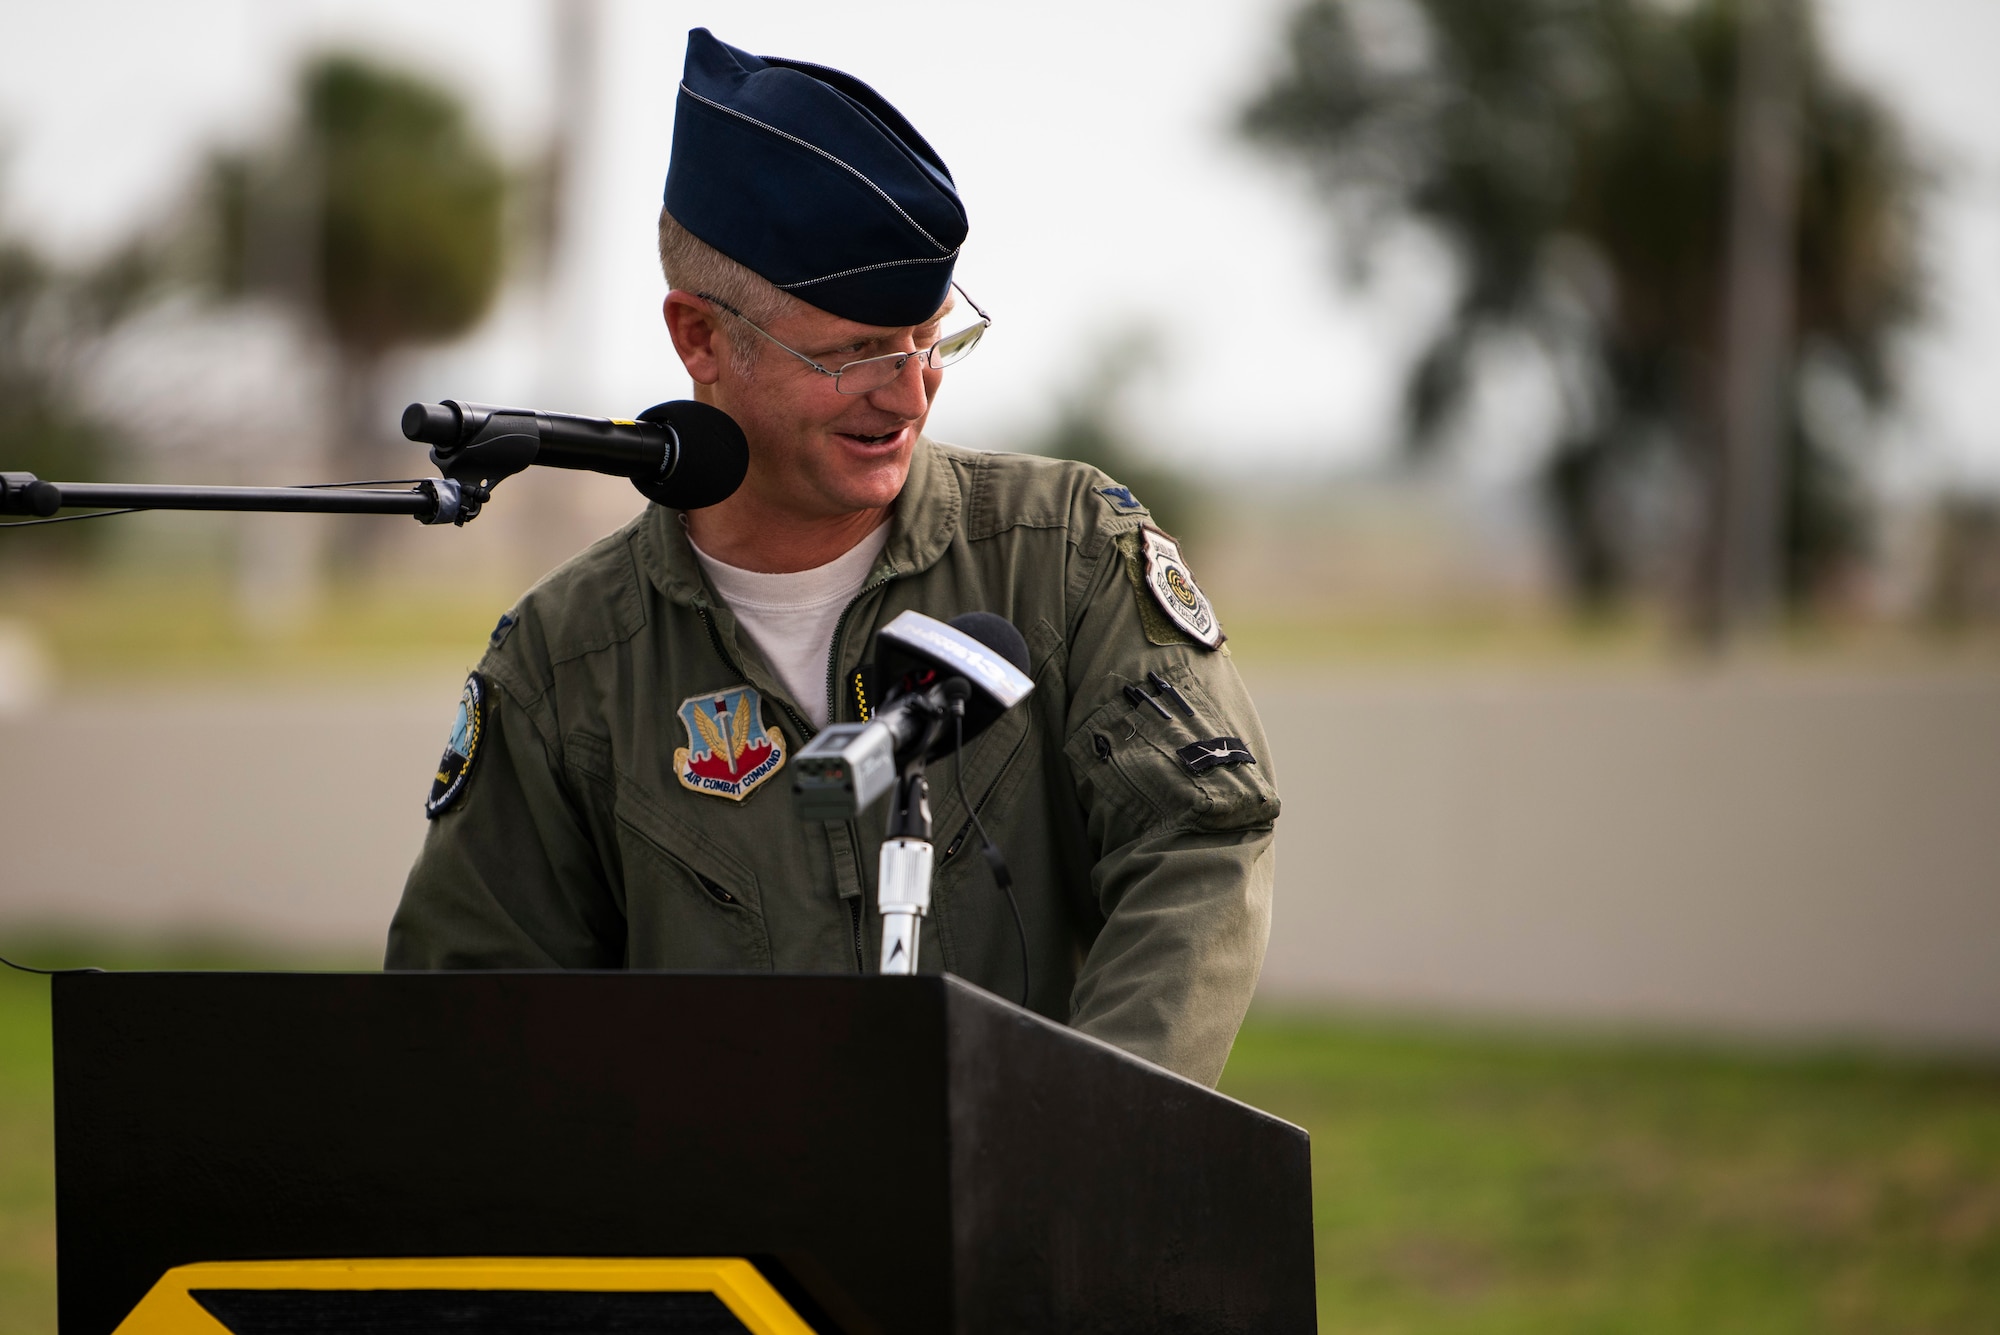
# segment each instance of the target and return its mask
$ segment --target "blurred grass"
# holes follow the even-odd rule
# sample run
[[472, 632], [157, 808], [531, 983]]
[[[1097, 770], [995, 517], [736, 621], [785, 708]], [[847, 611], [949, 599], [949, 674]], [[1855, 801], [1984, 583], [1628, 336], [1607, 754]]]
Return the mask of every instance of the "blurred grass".
[[1224, 1091], [1304, 1126], [1312, 1133], [1320, 1318], [1326, 1331], [1456, 1335], [1570, 1332], [1612, 1335], [1723, 1331], [1759, 1335], [1862, 1332], [1987, 1332], [2000, 1330], [2000, 1067], [1911, 1058], [1802, 1055], [1456, 1030], [1442, 1026], [1262, 1015], [1245, 1028], [1223, 1082]]
[[53, 1130], [47, 980], [0, 968], [0, 1330], [21, 1335], [52, 1335], [55, 1330]]
[[[1257, 1014], [1244, 1030], [1222, 1088], [1311, 1130], [1321, 1328], [1378, 1335], [1649, 1335], [1653, 1332], [1786, 1333], [2000, 1331], [2000, 1068], [1938, 1059], [1792, 1054], [1488, 1032], [1347, 1017]], [[54, 1335], [53, 1151], [46, 979], [0, 970], [0, 1332]], [[46, 940], [13, 948], [36, 964], [129, 967], [365, 967], [364, 962], [281, 957], [220, 941], [101, 947]]]
[[[7, 1335], [53, 1335], [56, 1329], [53, 1111], [48, 978], [0, 966], [0, 1333]], [[37, 968], [186, 969], [372, 969], [375, 959], [287, 951], [221, 938], [200, 936], [125, 940], [10, 927], [0, 942], [0, 955]]]
[[348, 676], [393, 673], [448, 664], [463, 669], [477, 660], [497, 619], [519, 590], [355, 584], [331, 587], [311, 605], [272, 622], [248, 613], [229, 586], [217, 581], [73, 576], [0, 582], [0, 617], [30, 627], [53, 658], [58, 678], [67, 683], [129, 679], [210, 681], [244, 677]]
[[[0, 579], [0, 619], [29, 627], [53, 657], [58, 679], [69, 686], [131, 681], [194, 683], [247, 678], [354, 678], [443, 668], [459, 671], [476, 661], [496, 620], [521, 592], [517, 587], [364, 583], [339, 584], [275, 622], [250, 612], [229, 585], [215, 578], [69, 574]], [[1232, 654], [1259, 666], [1456, 664], [1537, 667], [1647, 665], [1690, 655], [1659, 615], [1639, 613], [1584, 622], [1542, 608], [1494, 603], [1394, 609], [1276, 608], [1223, 591], [1217, 597], [1239, 610], [1226, 619]], [[1887, 623], [1826, 621], [1793, 624], [1748, 648], [1752, 658], [1802, 664], [1834, 661], [1888, 666], [1951, 663], [2000, 667], [2000, 628], [1973, 628], [1947, 634]]]
[[[1623, 667], [1704, 661], [1705, 656], [1661, 616], [1642, 612], [1581, 621], [1546, 609], [1495, 605], [1375, 611], [1327, 609], [1288, 611], [1247, 602], [1244, 610], [1225, 619], [1231, 653], [1255, 665], [1374, 666], [1424, 665], [1522, 668]], [[1946, 631], [1923, 625], [1826, 619], [1795, 621], [1731, 649], [1737, 662], [1810, 667], [1828, 663], [1885, 668], [1953, 666], [2000, 667], [2000, 627], [1972, 627]]]

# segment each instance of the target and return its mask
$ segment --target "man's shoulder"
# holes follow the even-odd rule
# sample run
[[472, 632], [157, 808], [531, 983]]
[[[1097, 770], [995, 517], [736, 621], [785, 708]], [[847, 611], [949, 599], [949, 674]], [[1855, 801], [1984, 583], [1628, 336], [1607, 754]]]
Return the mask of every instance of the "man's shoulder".
[[648, 539], [648, 511], [643, 513], [550, 571], [521, 596], [495, 629], [483, 666], [510, 679], [508, 684], [525, 693], [536, 694], [546, 687], [559, 664], [629, 641], [647, 622], [647, 585], [641, 548]]
[[959, 476], [965, 499], [965, 535], [973, 541], [1021, 528], [1065, 529], [1074, 540], [1088, 544], [1137, 527], [1148, 518], [1148, 511], [1130, 490], [1090, 464], [1045, 456], [985, 451], [939, 443], [935, 447]]

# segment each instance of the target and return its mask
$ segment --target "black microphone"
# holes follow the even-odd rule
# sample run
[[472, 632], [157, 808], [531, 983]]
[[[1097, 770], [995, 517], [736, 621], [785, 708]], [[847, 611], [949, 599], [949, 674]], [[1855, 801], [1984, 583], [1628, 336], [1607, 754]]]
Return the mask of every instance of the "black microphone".
[[[1029, 652], [1023, 634], [1007, 619], [994, 613], [981, 611], [962, 614], [951, 619], [948, 625], [996, 654], [1015, 669], [1023, 680], [1028, 680]], [[981, 682], [982, 689], [973, 690], [965, 696], [962, 738], [969, 740], [987, 728], [1012, 706], [1012, 702], [1004, 702], [1004, 694]], [[933, 753], [926, 758], [936, 760], [942, 754], [943, 740], [941, 736]], [[896, 661], [892, 652], [885, 655], [889, 666]], [[887, 699], [894, 699], [894, 678], [886, 678], [893, 682]], [[885, 651], [890, 642], [883, 640]]]
[[718, 503], [734, 493], [748, 471], [748, 444], [739, 426], [722, 410], [690, 399], [656, 404], [632, 420], [605, 419], [447, 400], [440, 403], [411, 403], [403, 412], [401, 426], [406, 438], [431, 445], [431, 459], [446, 477], [461, 482], [491, 482], [533, 464], [628, 477], [647, 498], [677, 509], [698, 509]]
[[795, 758], [793, 790], [802, 820], [850, 820], [890, 789], [899, 770], [915, 760], [937, 760], [949, 747], [943, 724], [956, 705], [963, 708], [963, 737], [975, 736], [1033, 691], [1026, 643], [1018, 630], [1004, 618], [988, 613], [968, 613], [947, 624], [908, 610], [876, 632], [877, 663], [883, 679], [890, 683], [881, 707], [870, 722], [833, 724], [819, 733]]
[[980, 611], [962, 614], [951, 619], [949, 625], [998, 653], [1025, 676], [1029, 671], [1029, 651], [1024, 637], [1017, 627], [1006, 618], [994, 613]]

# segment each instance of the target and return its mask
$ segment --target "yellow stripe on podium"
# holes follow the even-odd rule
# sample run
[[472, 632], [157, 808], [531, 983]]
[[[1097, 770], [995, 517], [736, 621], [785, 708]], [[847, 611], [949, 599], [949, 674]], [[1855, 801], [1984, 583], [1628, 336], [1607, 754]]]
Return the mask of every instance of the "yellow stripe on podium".
[[630, 1307], [634, 1295], [711, 1294], [753, 1335], [815, 1335], [751, 1262], [740, 1258], [541, 1258], [537, 1257], [266, 1261], [197, 1263], [169, 1269], [118, 1327], [114, 1335], [260, 1335], [265, 1330], [313, 1330], [321, 1324], [308, 1309], [336, 1303], [345, 1308], [359, 1302], [408, 1316], [418, 1295], [449, 1296], [457, 1306], [477, 1301], [510, 1330], [531, 1332], [540, 1312], [550, 1316], [549, 1330], [570, 1329], [596, 1294], [601, 1306]]

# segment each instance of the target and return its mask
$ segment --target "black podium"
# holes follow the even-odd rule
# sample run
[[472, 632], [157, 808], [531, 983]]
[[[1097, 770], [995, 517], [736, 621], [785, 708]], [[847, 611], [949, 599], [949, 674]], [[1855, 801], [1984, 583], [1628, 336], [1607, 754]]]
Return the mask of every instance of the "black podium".
[[[54, 984], [60, 1333], [110, 1335], [170, 1269], [195, 1263], [335, 1258], [746, 1258], [814, 1332], [1289, 1332], [1315, 1329], [1308, 1141], [1303, 1131], [1031, 1014], [957, 979], [616, 973], [290, 974], [104, 974], [62, 975]], [[436, 1330], [748, 1330], [727, 1317], [575, 1318], [538, 1328], [528, 1318], [484, 1324], [462, 1304]], [[419, 1328], [265, 1304], [215, 1325], [242, 1334]]]

